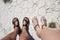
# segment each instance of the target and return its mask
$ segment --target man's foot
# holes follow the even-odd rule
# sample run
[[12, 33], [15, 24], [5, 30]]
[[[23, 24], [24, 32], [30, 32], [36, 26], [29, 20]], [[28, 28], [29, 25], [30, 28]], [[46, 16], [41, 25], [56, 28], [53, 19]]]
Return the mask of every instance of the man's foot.
[[41, 17], [42, 29], [47, 27], [47, 21], [45, 17], [43, 16]]
[[21, 30], [19, 25], [19, 21], [17, 17], [13, 18], [12, 22], [14, 26], [15, 27], [13, 28], [18, 27], [18, 35], [22, 34], [21, 33]]
[[39, 27], [38, 21], [37, 17], [34, 16], [32, 20], [33, 25], [35, 30], [36, 30], [36, 27]]
[[30, 22], [29, 19], [26, 17], [24, 17], [23, 22], [23, 27], [24, 25], [27, 29], [28, 31]]

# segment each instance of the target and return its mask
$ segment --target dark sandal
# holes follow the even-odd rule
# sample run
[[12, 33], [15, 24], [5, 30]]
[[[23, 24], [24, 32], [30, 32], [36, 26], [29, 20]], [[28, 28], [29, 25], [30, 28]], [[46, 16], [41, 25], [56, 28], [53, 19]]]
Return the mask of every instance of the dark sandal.
[[29, 18], [25, 17], [24, 16], [23, 22], [23, 26], [26, 26], [27, 30], [29, 28], [29, 24], [30, 24]]
[[[22, 34], [21, 33], [21, 29], [19, 25], [19, 21], [17, 17], [13, 18], [12, 22], [14, 26], [15, 27], [13, 28], [18, 27], [19, 31], [18, 30], [18, 35]], [[15, 23], [17, 20], [18, 24], [16, 26]]]

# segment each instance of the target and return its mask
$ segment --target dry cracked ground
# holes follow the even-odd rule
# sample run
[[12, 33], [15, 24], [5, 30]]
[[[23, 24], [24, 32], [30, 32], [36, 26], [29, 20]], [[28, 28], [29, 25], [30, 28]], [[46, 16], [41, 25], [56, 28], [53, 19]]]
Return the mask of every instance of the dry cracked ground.
[[[37, 36], [33, 27], [32, 24], [31, 20], [33, 16], [37, 16], [39, 21], [40, 26], [41, 24], [40, 20], [41, 16], [46, 16], [48, 24], [50, 23], [48, 22], [55, 22], [57, 26], [58, 29], [60, 26], [60, 0], [12, 0], [12, 1], [10, 4], [9, 2], [5, 4], [3, 1], [4, 0], [0, 0], [0, 38], [4, 37], [6, 35], [12, 31], [13, 29], [12, 20], [14, 17], [18, 17], [20, 22], [20, 25], [22, 26], [22, 21], [25, 16], [27, 16], [30, 20], [30, 24], [29, 31], [32, 36], [35, 40], [40, 40]], [[17, 35], [17, 40], [18, 40], [19, 37]], [[21, 27], [21, 28], [22, 28], [22, 27]]]

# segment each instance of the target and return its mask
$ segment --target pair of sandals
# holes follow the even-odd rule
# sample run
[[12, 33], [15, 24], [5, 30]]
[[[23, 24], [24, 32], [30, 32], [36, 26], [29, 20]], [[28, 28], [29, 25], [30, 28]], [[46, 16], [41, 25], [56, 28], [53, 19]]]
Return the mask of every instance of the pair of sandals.
[[[18, 27], [18, 33], [19, 37], [22, 31], [20, 27], [18, 18], [16, 17], [14, 18], [13, 18], [12, 22], [14, 26], [15, 27], [13, 28]], [[23, 26], [25, 26], [28, 30], [28, 27], [30, 23], [28, 18], [26, 17], [24, 17], [23, 22]]]
[[[32, 20], [33, 25], [35, 30], [37, 29], [35, 28], [40, 26], [39, 25], [38, 20], [36, 16], [34, 16]], [[45, 17], [43, 15], [41, 18], [42, 28], [43, 30], [44, 26], [46, 27], [47, 25], [47, 21]]]

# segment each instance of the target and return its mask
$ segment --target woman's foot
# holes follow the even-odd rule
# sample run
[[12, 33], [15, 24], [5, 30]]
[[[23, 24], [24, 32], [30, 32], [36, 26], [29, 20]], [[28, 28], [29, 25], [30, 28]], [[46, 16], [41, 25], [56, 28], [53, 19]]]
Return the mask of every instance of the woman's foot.
[[32, 20], [33, 25], [35, 30], [36, 30], [36, 27], [39, 27], [38, 20], [36, 16], [34, 16]]
[[14, 30], [16, 26], [17, 28], [18, 26], [18, 35], [22, 34], [21, 33], [21, 29], [19, 25], [19, 21], [17, 17], [16, 17], [14, 18], [13, 18], [12, 22], [14, 26]]
[[43, 15], [41, 18], [42, 28], [43, 30], [43, 28], [47, 28], [47, 21], [45, 17]]
[[30, 23], [29, 18], [25, 17], [24, 16], [23, 22], [23, 26], [25, 26], [27, 30], [29, 29], [29, 25]]

